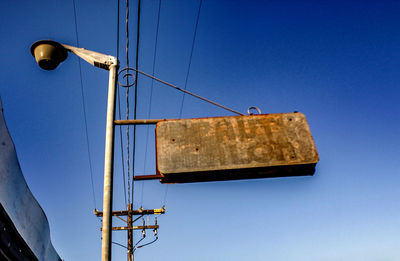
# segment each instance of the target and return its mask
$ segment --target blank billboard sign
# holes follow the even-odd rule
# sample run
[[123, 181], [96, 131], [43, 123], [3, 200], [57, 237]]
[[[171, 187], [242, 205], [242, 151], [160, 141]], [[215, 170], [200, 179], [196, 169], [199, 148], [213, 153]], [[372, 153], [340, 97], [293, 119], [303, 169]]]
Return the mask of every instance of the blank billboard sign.
[[161, 183], [181, 183], [246, 179], [313, 175], [319, 158], [309, 127], [304, 114], [296, 112], [292, 113], [206, 118], [169, 120], [158, 122], [156, 128], [157, 172], [163, 176]]

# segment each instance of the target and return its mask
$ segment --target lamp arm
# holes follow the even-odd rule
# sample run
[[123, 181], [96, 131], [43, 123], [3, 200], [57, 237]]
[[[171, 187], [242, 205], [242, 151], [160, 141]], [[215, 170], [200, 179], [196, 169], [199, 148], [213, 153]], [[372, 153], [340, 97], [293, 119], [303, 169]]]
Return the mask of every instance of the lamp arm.
[[92, 51], [82, 48], [71, 46], [64, 44], [61, 45], [68, 51], [73, 53], [92, 65], [96, 67], [101, 68], [106, 70], [110, 70], [110, 66], [113, 65], [118, 65], [118, 61], [116, 57]]

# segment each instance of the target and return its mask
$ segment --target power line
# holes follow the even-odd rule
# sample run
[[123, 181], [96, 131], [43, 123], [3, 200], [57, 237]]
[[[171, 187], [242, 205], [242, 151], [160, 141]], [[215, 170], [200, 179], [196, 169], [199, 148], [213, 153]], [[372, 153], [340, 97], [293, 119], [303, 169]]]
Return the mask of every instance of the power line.
[[[127, 167], [128, 179], [127, 177], [128, 185], [128, 202], [130, 205], [130, 197], [129, 197], [131, 187], [130, 180], [130, 137], [129, 135], [130, 127], [128, 124], [126, 133], [127, 135]], [[126, 0], [126, 60], [127, 68], [129, 68], [129, 4], [129, 0]], [[128, 86], [126, 90], [126, 119], [129, 119], [129, 92], [130, 86], [129, 81], [129, 77], [130, 76], [126, 77], [126, 86]], [[133, 177], [132, 179], [132, 184], [133, 182]], [[128, 75], [129, 73], [129, 69], [128, 70]]]
[[[80, 85], [81, 89], [82, 105], [84, 117], [85, 132], [87, 149], [89, 165], [92, 190], [94, 209], [96, 209], [96, 200], [94, 187], [93, 176], [93, 172], [92, 167], [90, 150], [89, 146], [89, 142], [86, 111], [86, 105], [84, 95], [83, 84], [82, 75], [82, 71], [80, 59], [78, 59], [79, 70], [80, 76]], [[75, 0], [73, 0], [74, 21], [75, 23], [75, 32], [77, 45], [79, 48], [79, 42], [78, 31], [77, 20], [76, 7]]]
[[[136, 70], [135, 77], [135, 93], [134, 114], [134, 119], [138, 118], [137, 117], [137, 105], [138, 77], [139, 57], [139, 52], [140, 32], [140, 26], [141, 4], [141, 0], [138, 0], [137, 22], [136, 53], [136, 62], [135, 66]], [[133, 203], [134, 191], [134, 182], [135, 162], [136, 141], [136, 125], [134, 125], [133, 132], [133, 150], [132, 155], [133, 153], [132, 168], [132, 196], [131, 194], [132, 199], [132, 203]]]
[[117, 242], [114, 242], [113, 240], [112, 244], [114, 244], [124, 248], [126, 249], [128, 248], [124, 245]]
[[[152, 75], [155, 75], [155, 66], [157, 54], [157, 49], [159, 30], [160, 17], [161, 7], [161, 0], [159, 0], [158, 7], [157, 23], [156, 30], [156, 35], [154, 47], [153, 63], [152, 68]], [[146, 171], [147, 155], [148, 148], [149, 130], [149, 126], [147, 126], [146, 137], [145, 147], [144, 160], [144, 172]], [[153, 91], [154, 79], [152, 79], [151, 84], [149, 101], [149, 105], [147, 118], [150, 118], [151, 114], [152, 102]], [[140, 205], [142, 205], [143, 201], [144, 186], [145, 182], [142, 182], [141, 197]]]
[[[200, 0], [198, 8], [195, 26], [193, 37], [190, 54], [188, 66], [186, 75], [185, 79], [184, 90], [186, 90], [190, 71], [193, 54], [195, 42], [197, 34], [197, 31], [198, 25], [201, 9], [202, 4], [202, 0]], [[185, 92], [184, 92], [181, 103], [179, 113], [179, 118], [183, 117], [182, 116], [183, 108], [185, 97]], [[164, 204], [165, 206], [166, 199], [168, 192], [168, 184], [165, 190], [164, 200]]]
[[[125, 205], [127, 205], [126, 186], [125, 168], [124, 159], [123, 143], [122, 134], [122, 126], [119, 126], [120, 142], [121, 155], [122, 167], [123, 181], [124, 189], [124, 193]], [[119, 32], [120, 34], [119, 27], [120, 6], [120, 2], [121, 1], [117, 0], [117, 16], [116, 29], [117, 33], [116, 42], [117, 56], [117, 60], [119, 60]], [[121, 119], [121, 101], [119, 88], [117, 88], [118, 102], [118, 111], [119, 119]]]
[[[197, 16], [196, 20], [194, 33], [192, 42], [190, 54], [188, 67], [185, 80], [184, 90], [188, 89], [187, 88], [187, 84], [189, 76], [189, 74], [191, 66], [192, 59], [194, 47], [196, 38], [198, 25], [201, 9], [202, 4], [202, 0], [200, 0], [199, 6], [198, 9]], [[181, 118], [182, 114], [183, 107], [185, 96], [185, 94], [183, 94], [181, 105], [180, 107], [179, 118]]]
[[163, 204], [165, 207], [166, 205], [166, 201], [168, 192], [169, 184], [167, 184], [164, 195]]

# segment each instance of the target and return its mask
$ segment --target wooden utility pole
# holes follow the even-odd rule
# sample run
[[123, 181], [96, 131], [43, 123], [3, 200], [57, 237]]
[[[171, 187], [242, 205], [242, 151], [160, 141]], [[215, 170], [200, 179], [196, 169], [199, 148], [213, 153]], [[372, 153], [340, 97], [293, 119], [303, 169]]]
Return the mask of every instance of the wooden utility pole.
[[[128, 237], [127, 241], [128, 245], [128, 251], [127, 253], [128, 257], [128, 261], [133, 261], [133, 231], [130, 229], [127, 230]], [[128, 210], [127, 221], [128, 227], [132, 227], [133, 226], [132, 217], [132, 203], [128, 204]]]
[[[140, 208], [137, 210], [132, 210], [133, 206], [131, 203], [127, 205], [127, 210], [119, 211], [112, 211], [112, 216], [114, 216], [125, 222], [128, 226], [116, 227], [112, 227], [112, 230], [127, 230], [127, 237], [128, 235], [127, 246], [128, 251], [127, 254], [127, 260], [131, 261], [135, 260], [133, 254], [137, 244], [145, 238], [145, 229], [153, 229], [155, 236], [157, 236], [157, 231], [159, 227], [156, 220], [154, 225], [146, 225], [144, 219], [142, 226], [133, 226], [134, 223], [142, 217], [146, 215], [159, 215], [165, 213], [165, 207], [158, 209], [144, 209]], [[134, 246], [133, 239], [133, 230], [142, 230], [142, 238]], [[101, 212], [96, 209], [94, 212], [95, 216], [102, 217], [104, 212]], [[133, 219], [133, 216], [140, 216], [135, 219]], [[127, 218], [126, 220], [121, 217], [126, 216]]]

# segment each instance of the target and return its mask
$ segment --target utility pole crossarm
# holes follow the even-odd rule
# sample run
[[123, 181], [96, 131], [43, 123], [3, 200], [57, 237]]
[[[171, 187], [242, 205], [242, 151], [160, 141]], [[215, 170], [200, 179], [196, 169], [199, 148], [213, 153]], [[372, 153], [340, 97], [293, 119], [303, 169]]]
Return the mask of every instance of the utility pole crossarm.
[[[111, 211], [110, 215], [118, 218], [127, 223], [127, 226], [110, 227], [110, 231], [118, 231], [127, 230], [128, 235], [127, 246], [128, 261], [133, 260], [133, 254], [135, 250], [138, 243], [143, 240], [146, 236], [146, 229], [152, 229], [154, 233], [155, 239], [149, 243], [137, 247], [138, 248], [154, 242], [158, 239], [158, 232], [159, 226], [157, 223], [157, 217], [155, 217], [155, 223], [151, 225], [146, 225], [145, 219], [143, 217], [143, 225], [139, 226], [133, 226], [133, 223], [145, 215], [156, 215], [165, 214], [165, 205], [161, 208], [157, 209], [146, 209], [140, 208], [137, 210], [132, 210], [132, 203], [128, 203], [127, 210], [117, 211]], [[134, 245], [133, 240], [133, 230], [142, 230], [142, 239], [140, 240]], [[94, 214], [98, 217], [103, 217], [104, 213], [95, 209]], [[133, 215], [140, 216], [135, 219], [132, 218]], [[127, 220], [122, 219], [121, 216], [126, 216]], [[108, 228], [103, 225], [101, 229], [104, 233], [103, 228]]]
[[[150, 209], [146, 210], [144, 209], [134, 210], [128, 211], [130, 210], [116, 211], [112, 211], [112, 216], [126, 216], [130, 214], [133, 215], [151, 215], [155, 214], [157, 215], [161, 214], [165, 214], [165, 207], [163, 207], [159, 209]], [[96, 209], [95, 208], [94, 213], [97, 217], [101, 217], [103, 216], [103, 212], [101, 212]]]
[[144, 226], [140, 226], [124, 227], [113, 227], [112, 230], [135, 230], [152, 229], [158, 229], [159, 227], [159, 225], [148, 225]]

